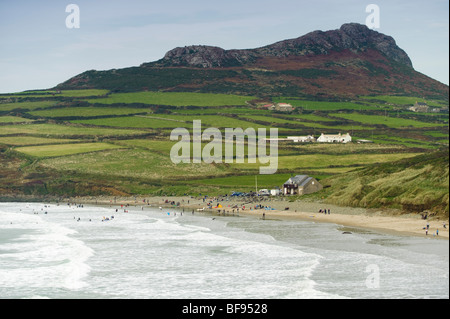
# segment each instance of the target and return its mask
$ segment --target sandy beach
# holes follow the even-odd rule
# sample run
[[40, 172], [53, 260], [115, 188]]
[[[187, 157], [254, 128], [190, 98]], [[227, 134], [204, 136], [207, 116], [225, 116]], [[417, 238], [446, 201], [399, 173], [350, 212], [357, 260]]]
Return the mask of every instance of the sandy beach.
[[[431, 218], [426, 220], [422, 219], [421, 214], [402, 214], [397, 211], [386, 211], [360, 208], [344, 207], [321, 203], [300, 201], [291, 202], [286, 198], [272, 198], [268, 197], [260, 201], [250, 202], [245, 198], [228, 197], [220, 198], [204, 198], [187, 196], [175, 197], [111, 197], [101, 196], [99, 197], [80, 197], [63, 200], [67, 202], [114, 206], [125, 205], [148, 207], [165, 209], [170, 208], [178, 208], [190, 213], [199, 214], [244, 215], [266, 220], [275, 219], [294, 219], [307, 221], [332, 223], [344, 226], [363, 228], [406, 235], [443, 239], [449, 239], [448, 219]], [[322, 212], [326, 210], [327, 214]]]

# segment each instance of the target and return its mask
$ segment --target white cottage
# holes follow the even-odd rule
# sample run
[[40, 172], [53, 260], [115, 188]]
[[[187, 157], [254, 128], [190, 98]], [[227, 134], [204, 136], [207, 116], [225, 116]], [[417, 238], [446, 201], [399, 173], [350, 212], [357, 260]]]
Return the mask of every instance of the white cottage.
[[309, 135], [307, 136], [289, 136], [286, 138], [295, 142], [305, 143], [310, 142], [315, 142], [316, 140], [313, 136]]
[[349, 133], [345, 134], [341, 134], [341, 133], [333, 135], [325, 134], [322, 133], [320, 137], [317, 140], [317, 142], [326, 143], [348, 143], [352, 141], [351, 135]]
[[288, 112], [290, 112], [294, 110], [293, 106], [291, 104], [285, 103], [279, 103], [277, 104], [275, 109], [279, 111]]

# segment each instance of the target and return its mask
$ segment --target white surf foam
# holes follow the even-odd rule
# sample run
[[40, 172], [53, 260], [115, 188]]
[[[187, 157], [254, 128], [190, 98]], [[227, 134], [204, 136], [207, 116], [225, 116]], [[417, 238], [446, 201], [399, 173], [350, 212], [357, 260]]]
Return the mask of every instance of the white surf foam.
[[0, 248], [3, 252], [2, 256], [3, 264], [10, 266], [0, 268], [0, 286], [7, 287], [47, 287], [73, 289], [79, 289], [85, 286], [83, 280], [88, 274], [90, 269], [86, 262], [94, 252], [80, 240], [73, 238], [76, 231], [48, 221], [44, 218], [31, 212], [25, 213], [13, 208], [6, 211], [3, 206], [0, 215], [0, 228], [5, 229], [14, 229], [24, 233], [19, 237], [7, 242], [0, 243]]

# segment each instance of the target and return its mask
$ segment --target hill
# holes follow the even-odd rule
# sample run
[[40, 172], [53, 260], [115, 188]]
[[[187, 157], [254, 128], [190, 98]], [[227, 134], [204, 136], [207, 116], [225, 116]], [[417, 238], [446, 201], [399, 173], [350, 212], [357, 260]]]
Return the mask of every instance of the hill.
[[281, 41], [261, 48], [240, 50], [227, 50], [217, 47], [199, 45], [175, 48], [158, 61], [145, 63], [138, 67], [100, 71], [90, 70], [76, 76], [55, 87], [60, 90], [75, 89], [105, 89], [114, 92], [159, 91], [183, 91], [253, 95], [261, 97], [274, 96], [292, 96], [314, 98], [352, 98], [358, 95], [405, 95], [448, 100], [449, 87], [414, 70], [412, 63], [406, 52], [397, 46], [395, 40], [391, 37], [369, 29], [364, 25], [349, 22], [337, 30], [325, 31], [315, 31], [295, 39]]
[[[244, 50], [225, 50], [215, 47], [193, 46], [171, 50], [162, 59], [136, 67], [106, 71], [87, 71], [61, 84], [54, 90], [42, 90], [0, 95], [0, 200], [52, 197], [113, 195], [120, 196], [220, 195], [254, 191], [256, 178], [259, 188], [273, 189], [281, 186], [293, 173], [313, 176], [325, 185], [324, 189], [310, 197], [340, 205], [399, 209], [416, 212], [428, 211], [448, 215], [448, 87], [415, 71], [407, 54], [397, 46], [392, 38], [357, 24], [345, 24], [338, 30], [312, 32], [296, 39], [282, 41], [260, 48]], [[175, 142], [169, 139], [174, 128], [192, 129], [194, 120], [201, 120], [202, 128], [213, 127], [223, 132], [228, 128], [278, 128], [279, 137], [344, 133], [349, 132], [353, 138], [353, 144], [280, 142], [278, 149], [278, 172], [272, 175], [259, 175], [260, 163], [245, 162], [188, 163], [175, 164], [171, 160], [171, 150]], [[294, 110], [284, 112], [267, 106], [290, 102]], [[413, 111], [415, 103], [428, 104], [427, 110]]]

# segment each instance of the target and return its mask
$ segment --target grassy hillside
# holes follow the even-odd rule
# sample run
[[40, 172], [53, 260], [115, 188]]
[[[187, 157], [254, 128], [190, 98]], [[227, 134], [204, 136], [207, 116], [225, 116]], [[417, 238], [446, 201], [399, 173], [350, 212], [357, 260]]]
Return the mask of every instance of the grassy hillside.
[[328, 178], [322, 182], [329, 187], [326, 191], [327, 196], [326, 202], [346, 206], [398, 208], [410, 212], [422, 212], [426, 209], [448, 218], [449, 206], [449, 156], [448, 149], [445, 150], [421, 155], [415, 157], [387, 163], [372, 165], [364, 169]]
[[[257, 180], [259, 188], [277, 188], [293, 174], [309, 174], [328, 186], [314, 197], [343, 205], [375, 207], [393, 207], [407, 210], [436, 209], [448, 212], [448, 174], [433, 153], [448, 146], [448, 113], [413, 113], [407, 109], [416, 98], [412, 97], [366, 96], [350, 101], [306, 100], [295, 96], [256, 100], [251, 96], [173, 92], [143, 92], [116, 94], [102, 90], [82, 90], [78, 91], [38, 91], [0, 96], [0, 197], [16, 198], [21, 195], [49, 196], [118, 195], [138, 195], [229, 194], [233, 191], [253, 191]], [[169, 139], [173, 128], [182, 127], [191, 132], [193, 120], [202, 120], [202, 131], [212, 126], [224, 133], [225, 128], [278, 128], [279, 137], [313, 134], [316, 138], [322, 133], [352, 133], [353, 144], [307, 144], [288, 142], [279, 142], [278, 172], [272, 175], [259, 175], [260, 163], [249, 163], [247, 157], [243, 163], [225, 163], [222, 156], [222, 163], [175, 164], [170, 161], [170, 150], [176, 142]], [[294, 101], [294, 112], [287, 113], [258, 108], [259, 104]], [[358, 139], [369, 139], [375, 143], [357, 143]], [[434, 101], [440, 107], [446, 107], [445, 101]], [[429, 164], [423, 164], [422, 158], [429, 158]], [[224, 156], [225, 143], [221, 143]], [[203, 140], [202, 148], [209, 143]]]

